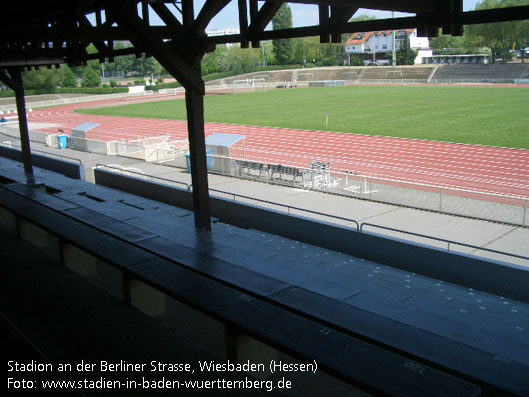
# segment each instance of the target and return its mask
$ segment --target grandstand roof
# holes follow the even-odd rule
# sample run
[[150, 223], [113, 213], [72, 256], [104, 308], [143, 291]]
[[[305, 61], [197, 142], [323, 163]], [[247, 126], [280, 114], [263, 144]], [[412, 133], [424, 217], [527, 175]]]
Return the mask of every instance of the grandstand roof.
[[[320, 20], [318, 25], [277, 30], [264, 30], [284, 1], [278, 0], [259, 1], [260, 8], [251, 12], [248, 19], [248, 1], [238, 1], [240, 19], [239, 33], [216, 36], [206, 36], [205, 31], [217, 14], [235, 0], [206, 0], [201, 9], [194, 9], [193, 0], [182, 0], [178, 10], [161, 0], [81, 0], [73, 2], [68, 0], [45, 0], [37, 2], [29, 0], [8, 1], [3, 10], [6, 16], [0, 26], [1, 44], [0, 67], [20, 65], [26, 67], [64, 63], [80, 65], [91, 59], [111, 60], [120, 55], [153, 55], [160, 61], [161, 52], [178, 52], [182, 53], [210, 51], [219, 43], [241, 43], [242, 47], [258, 46], [260, 41], [265, 40], [320, 35], [320, 42], [341, 42], [341, 33], [366, 32], [383, 32], [392, 29], [418, 29], [418, 36], [435, 36], [441, 26], [445, 34], [462, 34], [461, 25], [500, 21], [529, 19], [529, 6], [509, 7], [498, 9], [463, 12], [462, 1], [453, 3], [442, 0], [295, 0], [291, 2], [318, 5]], [[348, 22], [359, 8], [408, 12], [416, 15], [410, 17]], [[126, 49], [114, 49], [111, 43], [122, 40], [129, 41], [134, 45]], [[148, 15], [156, 13], [164, 24], [152, 25]], [[187, 76], [191, 73], [179, 73], [184, 86], [194, 83]], [[93, 53], [86, 50], [90, 44], [94, 44], [98, 52]], [[187, 67], [179, 63], [179, 70]]]

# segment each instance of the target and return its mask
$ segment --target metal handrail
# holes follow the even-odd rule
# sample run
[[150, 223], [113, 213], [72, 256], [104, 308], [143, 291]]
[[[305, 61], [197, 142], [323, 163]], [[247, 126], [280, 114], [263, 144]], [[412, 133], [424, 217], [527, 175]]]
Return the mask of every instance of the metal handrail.
[[[355, 220], [334, 215], [319, 212], [291, 206], [270, 201], [251, 197], [229, 192], [211, 188], [209, 188], [209, 191], [224, 194], [229, 196], [233, 196], [233, 201], [236, 201], [236, 198], [248, 199], [254, 201], [273, 205], [286, 208], [289, 215], [291, 210], [295, 210], [304, 212], [316, 215], [324, 216], [349, 222], [353, 223], [356, 227], [356, 231], [360, 231], [360, 224]], [[169, 182], [174, 183], [185, 185], [188, 191], [192, 191], [192, 185], [184, 182], [170, 180], [168, 179], [150, 175], [141, 174], [137, 172], [131, 171], [126, 172], [136, 174], [143, 176], [149, 176], [150, 178], [157, 179]], [[96, 168], [109, 168], [113, 169], [120, 170], [119, 168], [106, 165], [102, 164], [96, 164]]]
[[[149, 175], [134, 171], [130, 170], [126, 170], [127, 173], [135, 174], [140, 176], [142, 177], [146, 177], [176, 184], [180, 184], [186, 186], [186, 191], [191, 191], [191, 185], [184, 182], [176, 181], [170, 179]], [[98, 163], [97, 163], [95, 167], [93, 168], [108, 168], [120, 171], [125, 171], [121, 168], [115, 166]]]
[[258, 202], [274, 205], [280, 207], [286, 208], [289, 215], [291, 210], [295, 210], [304, 212], [316, 215], [323, 216], [344, 221], [353, 223], [356, 227], [356, 231], [360, 231], [360, 224], [355, 220], [330, 214], [320, 212], [291, 206], [284, 204], [277, 203], [270, 201], [251, 197], [229, 192], [227, 192], [220, 190], [211, 188], [208, 190], [215, 192], [233, 196], [233, 201], [235, 201], [236, 197], [246, 199], [252, 200]]
[[529, 261], [529, 257], [524, 256], [491, 249], [477, 246], [473, 245], [431, 236], [425, 235], [419, 233], [411, 232], [389, 227], [377, 225], [365, 222], [360, 225], [360, 232], [364, 232], [363, 231], [364, 226], [367, 226], [410, 235], [418, 237], [425, 238], [442, 242], [447, 243], [447, 251], [450, 251], [450, 244], [455, 245], [462, 246], [473, 249], [485, 251], [502, 255], [514, 257], [525, 260]]
[[[79, 159], [67, 156], [57, 154], [40, 150], [38, 149], [31, 149], [31, 153], [36, 152], [45, 156], [46, 157], [53, 157], [58, 158], [61, 160], [66, 159], [79, 164], [80, 165], [82, 165], [82, 161]], [[12, 144], [12, 148], [17, 150], [21, 150], [21, 146], [17, 144]]]
[[[473, 194], [479, 196], [520, 200], [524, 201], [529, 200], [529, 196], [524, 196], [515, 194], [497, 193], [479, 191], [455, 187], [423, 183], [408, 181], [396, 178], [395, 179], [369, 175], [359, 174], [350, 174], [343, 171], [331, 171], [331, 174], [344, 177], [349, 176], [365, 178], [371, 180], [375, 183], [380, 182], [397, 183], [397, 184], [414, 186], [420, 188], [442, 189], [444, 192], [467, 193]], [[252, 160], [248, 159], [238, 159], [223, 155], [208, 154], [207, 158], [218, 159], [241, 160], [247, 163], [252, 163], [257, 165], [262, 164], [270, 164], [260, 161], [258, 157]], [[305, 170], [305, 167], [301, 167], [297, 164], [287, 162], [282, 163], [283, 166], [288, 167], [297, 168], [301, 170]], [[509, 150], [520, 151], [526, 150], [522, 149], [513, 148]], [[173, 166], [169, 164], [164, 165], [179, 168], [178, 166]], [[225, 174], [213, 171], [213, 172], [223, 175]], [[309, 156], [304, 156], [304, 158], [309, 159]]]
[[[360, 232], [364, 232], [363, 228], [366, 226], [369, 227], [373, 227], [395, 232], [447, 243], [447, 251], [450, 251], [450, 245], [456, 245], [497, 254], [516, 258], [529, 261], [529, 257], [519, 255], [477, 246], [446, 239], [435, 237], [413, 232], [406, 231], [399, 229], [378, 225], [366, 222], [360, 224], [358, 221], [352, 219], [301, 208], [278, 203], [270, 201], [220, 190], [212, 188], [209, 188], [210, 191], [227, 195], [233, 197], [233, 201], [236, 201], [236, 198], [240, 198], [277, 206], [287, 208], [287, 213], [290, 214], [290, 210], [295, 210], [312, 214], [350, 222], [356, 225], [356, 231]], [[192, 185], [184, 182], [175, 181], [164, 178], [148, 175], [150, 178], [157, 179], [174, 183], [185, 185], [188, 191], [192, 191]], [[117, 168], [102, 164], [97, 164], [96, 168], [101, 167], [119, 169]], [[139, 173], [132, 171], [126, 171], [128, 172], [140, 175]]]
[[51, 156], [59, 158], [61, 160], [66, 159], [79, 164], [80, 165], [82, 165], [82, 161], [79, 159], [67, 156], [57, 154], [44, 151], [36, 149], [31, 149], [31, 152], [36, 152], [41, 153], [45, 156], [47, 157]]

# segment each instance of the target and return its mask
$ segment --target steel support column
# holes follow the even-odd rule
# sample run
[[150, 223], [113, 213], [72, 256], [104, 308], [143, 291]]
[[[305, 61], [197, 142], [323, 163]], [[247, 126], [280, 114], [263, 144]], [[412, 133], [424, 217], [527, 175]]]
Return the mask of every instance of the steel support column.
[[28, 184], [31, 184], [35, 182], [32, 163], [30, 146], [29, 133], [27, 121], [24, 90], [21, 69], [15, 69], [10, 72], [16, 88], [15, 92], [16, 96], [16, 100], [20, 134], [22, 154], [22, 159], [25, 173]]
[[7, 73], [0, 72], [0, 79], [15, 92], [20, 135], [22, 154], [22, 159], [24, 170], [28, 184], [33, 184], [35, 181], [32, 164], [30, 144], [26, 112], [24, 90], [22, 76], [22, 68], [9, 68]]
[[[188, 133], [190, 157], [190, 163], [193, 191], [193, 207], [196, 227], [205, 229], [211, 231], [210, 210], [206, 150], [205, 148], [204, 117], [204, 109], [203, 94], [192, 88], [187, 88], [185, 93], [188, 124]], [[200, 71], [198, 75], [200, 78]]]

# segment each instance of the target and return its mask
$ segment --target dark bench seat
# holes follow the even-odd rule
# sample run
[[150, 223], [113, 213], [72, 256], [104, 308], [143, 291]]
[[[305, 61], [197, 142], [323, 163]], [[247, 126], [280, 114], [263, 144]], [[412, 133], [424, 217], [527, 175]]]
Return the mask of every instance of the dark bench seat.
[[[122, 224], [125, 229], [115, 229], [108, 223], [101, 220], [104, 215], [87, 213], [85, 208], [79, 208], [64, 200], [51, 198], [41, 201], [45, 192], [15, 184], [1, 186], [0, 191], [0, 206], [11, 211], [64, 240], [98, 257], [123, 272], [125, 278], [138, 279], [158, 290], [226, 324], [227, 328], [238, 330], [303, 360], [316, 360], [321, 369], [364, 389], [374, 392], [395, 395], [479, 395], [481, 388], [411, 358], [361, 340], [346, 330], [338, 330], [335, 324], [323, 324], [318, 320], [308, 317], [296, 308], [287, 306], [288, 300], [280, 299], [282, 291], [289, 291], [290, 284], [275, 279], [209, 256], [207, 261], [203, 251], [183, 246], [161, 237], [151, 237], [139, 238], [135, 231], [129, 236], [124, 231], [129, 227], [135, 229], [132, 225]], [[128, 260], [123, 260], [123, 252], [127, 252]]]
[[[62, 177], [45, 174], [45, 186], [40, 189], [29, 188], [22, 184], [7, 184], [1, 189], [11, 195], [3, 202], [21, 217], [27, 216], [42, 227], [58, 233], [59, 237], [104, 260], [124, 273], [132, 266], [158, 258], [244, 294], [335, 330], [431, 368], [467, 379], [488, 391], [502, 390], [523, 395], [529, 390], [529, 382], [523, 374], [527, 371], [527, 340], [522, 339], [528, 322], [527, 315], [505, 315], [510, 310], [529, 314], [529, 305], [476, 291], [476, 295], [466, 288], [415, 274], [264, 232], [244, 229], [214, 221], [211, 233], [194, 229], [191, 212], [160, 203], [85, 183], [77, 184], [71, 189], [60, 181]], [[460, 323], [446, 300], [447, 296], [454, 297], [454, 302], [468, 309], [466, 322]], [[488, 316], [483, 316], [475, 302], [477, 298], [486, 303]], [[125, 263], [118, 261], [122, 250], [134, 252]], [[73, 222], [71, 228], [61, 228], [61, 217]], [[460, 346], [467, 352], [468, 360], [460, 360]], [[57, 221], [49, 226], [46, 222], [53, 211]], [[157, 279], [145, 282], [157, 289]], [[10, 174], [2, 172], [4, 183]], [[82, 231], [79, 236], [72, 237], [76, 230]], [[111, 252], [115, 243], [118, 249]], [[305, 302], [315, 303], [306, 307]], [[248, 247], [239, 250], [247, 242]], [[62, 193], [58, 186], [65, 187]]]

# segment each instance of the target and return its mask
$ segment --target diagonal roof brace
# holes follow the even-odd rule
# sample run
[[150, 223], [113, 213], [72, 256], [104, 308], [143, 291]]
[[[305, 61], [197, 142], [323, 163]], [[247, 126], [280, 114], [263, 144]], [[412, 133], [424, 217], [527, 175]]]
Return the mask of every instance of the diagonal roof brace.
[[[175, 76], [180, 83], [187, 89], [199, 92], [203, 95], [205, 94], [205, 87], [204, 83], [200, 77], [190, 66], [191, 62], [187, 63], [184, 59], [185, 54], [172, 47], [175, 43], [169, 42], [165, 43], [163, 40], [152, 37], [149, 33], [149, 27], [131, 10], [127, 1], [121, 0], [117, 0], [108, 6], [115, 11], [113, 14], [119, 25], [124, 25], [132, 29], [137, 36], [139, 41], [143, 42], [152, 54], [168, 72]], [[188, 36], [189, 41], [195, 41], [197, 38]], [[182, 44], [186, 44], [185, 35], [182, 36]]]

